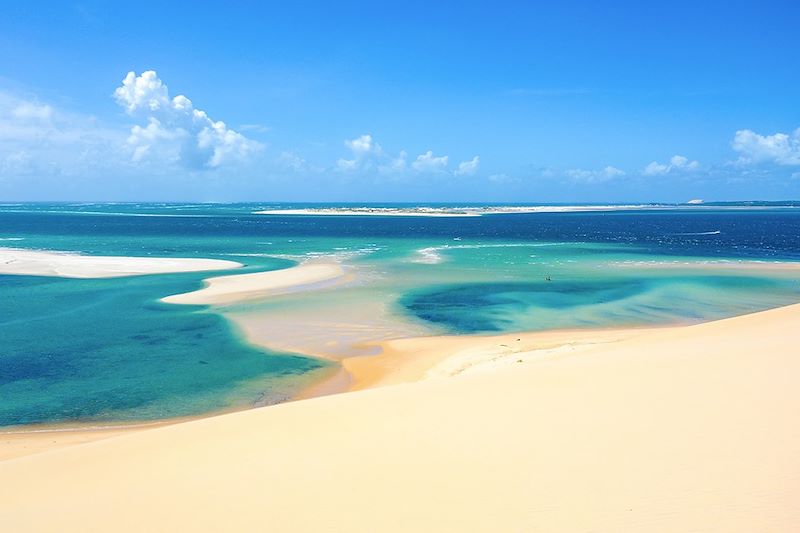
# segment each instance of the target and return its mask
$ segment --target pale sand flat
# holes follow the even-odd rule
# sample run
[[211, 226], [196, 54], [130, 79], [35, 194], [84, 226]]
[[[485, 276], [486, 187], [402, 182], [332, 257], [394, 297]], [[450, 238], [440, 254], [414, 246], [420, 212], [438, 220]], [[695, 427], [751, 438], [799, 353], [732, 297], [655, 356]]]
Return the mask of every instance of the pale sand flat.
[[338, 263], [313, 263], [309, 262], [290, 268], [278, 270], [235, 275], [214, 277], [204, 280], [205, 287], [196, 291], [164, 297], [162, 301], [168, 303], [198, 305], [217, 305], [228, 304], [260, 298], [268, 295], [299, 291], [344, 278], [347, 271]]
[[8, 531], [438, 531], [600, 531], [787, 532], [800, 530], [800, 388], [796, 387], [800, 368], [800, 304], [775, 310], [699, 325], [638, 332], [605, 342], [585, 341], [581, 350], [537, 357], [535, 351], [505, 353], [485, 338], [485, 358], [464, 344], [450, 349], [456, 361], [433, 360], [426, 366], [444, 371], [426, 380], [284, 404], [148, 430], [0, 462], [0, 515]]
[[193, 258], [132, 257], [116, 256], [93, 256], [67, 252], [59, 252], [0, 247], [0, 274], [46, 276], [72, 278], [107, 278], [154, 274], [221, 270], [242, 267], [241, 263], [226, 260]]

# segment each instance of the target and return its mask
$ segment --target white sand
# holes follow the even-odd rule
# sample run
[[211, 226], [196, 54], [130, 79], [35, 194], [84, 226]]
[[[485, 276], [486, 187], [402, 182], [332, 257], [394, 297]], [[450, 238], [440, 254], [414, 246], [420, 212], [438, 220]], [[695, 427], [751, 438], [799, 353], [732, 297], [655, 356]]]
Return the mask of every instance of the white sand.
[[314, 288], [342, 279], [347, 275], [345, 270], [340, 263], [306, 263], [298, 266], [279, 270], [236, 275], [214, 277], [204, 280], [206, 287], [187, 293], [168, 296], [162, 299], [163, 302], [177, 304], [208, 305], [222, 305], [256, 299], [275, 294], [281, 294]]
[[67, 252], [44, 251], [15, 248], [0, 247], [0, 274], [47, 276], [74, 278], [106, 278], [165, 273], [220, 270], [241, 267], [240, 263], [232, 261], [212, 259], [190, 258], [131, 257], [115, 256], [93, 256]]
[[274, 209], [257, 211], [253, 214], [270, 215], [370, 216], [435, 217], [472, 217], [484, 215], [524, 213], [584, 212], [601, 211], [612, 211], [638, 209], [665, 209], [669, 206], [647, 205], [587, 205], [583, 206], [506, 206], [456, 207], [415, 207], [403, 208], [381, 207], [327, 207], [296, 209]]
[[418, 210], [406, 210], [385, 208], [363, 209], [311, 208], [309, 209], [281, 209], [257, 211], [252, 214], [267, 215], [306, 215], [333, 216], [337, 215], [348, 216], [391, 216], [412, 217], [416, 216], [441, 217], [467, 217], [480, 216], [476, 213], [466, 212], [458, 212]]
[[577, 350], [537, 355], [536, 347], [554, 350], [569, 338], [497, 337], [417, 339], [395, 344], [398, 367], [383, 370], [403, 372], [403, 364], [414, 364], [414, 350], [425, 352], [426, 363], [410, 372], [425, 375], [425, 367], [440, 371], [421, 381], [295, 402], [137, 432], [0, 462], [0, 516], [7, 531], [206, 531], [463, 532], [467, 531], [620, 532], [800, 532], [800, 388], [796, 385], [800, 369], [800, 304], [780, 309], [701, 325], [583, 337]]

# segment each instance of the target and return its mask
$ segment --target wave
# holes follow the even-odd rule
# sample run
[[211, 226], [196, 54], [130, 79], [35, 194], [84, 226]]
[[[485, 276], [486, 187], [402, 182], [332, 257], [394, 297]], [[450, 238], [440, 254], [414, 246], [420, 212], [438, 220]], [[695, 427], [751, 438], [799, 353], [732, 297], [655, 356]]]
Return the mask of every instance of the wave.
[[57, 210], [27, 209], [13, 209], [5, 212], [22, 213], [36, 213], [59, 214], [97, 215], [118, 216], [143, 217], [167, 217], [190, 218], [217, 218], [222, 217], [225, 215], [196, 214], [174, 214], [142, 213], [112, 212], [75, 210]]
[[281, 257], [282, 254], [258, 253], [241, 253], [222, 253], [217, 255], [237, 257], [270, 257], [268, 258], [277, 257]]
[[697, 236], [712, 235], [716, 235], [721, 234], [721, 230], [714, 230], [716, 231], [698, 232], [678, 233], [674, 233], [670, 235], [681, 236]]
[[251, 253], [247, 252], [218, 254], [221, 255], [239, 257], [258, 257], [284, 259], [300, 262], [316, 259], [324, 258], [336, 262], [345, 262], [383, 249], [383, 247], [376, 246], [374, 247], [363, 247], [354, 249], [346, 248], [335, 248], [335, 252], [325, 251], [311, 251], [303, 253], [292, 254], [282, 253]]
[[419, 257], [412, 262], [427, 264], [437, 264], [443, 262], [444, 260], [443, 256], [438, 252], [443, 247], [431, 247], [420, 249], [416, 251]]
[[766, 268], [791, 269], [800, 268], [800, 261], [775, 260], [753, 259], [699, 259], [697, 260], [675, 259], [673, 260], [635, 260], [613, 261], [608, 263], [609, 266], [622, 267], [638, 267], [642, 268], [653, 267], [667, 268], [671, 267], [690, 268], [727, 268]]
[[417, 258], [412, 260], [412, 262], [426, 264], [438, 264], [444, 262], [445, 258], [440, 252], [458, 249], [508, 248], [525, 247], [537, 248], [542, 247], [570, 245], [578, 244], [574, 242], [554, 242], [550, 243], [502, 243], [480, 244], [460, 244], [454, 245], [448, 244], [423, 248], [416, 250]]

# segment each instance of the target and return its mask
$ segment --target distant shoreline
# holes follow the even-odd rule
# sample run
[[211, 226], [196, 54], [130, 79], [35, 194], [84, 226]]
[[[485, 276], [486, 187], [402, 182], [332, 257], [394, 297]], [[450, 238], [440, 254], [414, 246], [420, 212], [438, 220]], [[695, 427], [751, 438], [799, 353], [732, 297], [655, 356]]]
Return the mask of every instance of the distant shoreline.
[[473, 217], [485, 215], [504, 214], [516, 214], [562, 212], [583, 212], [606, 211], [641, 209], [663, 209], [667, 207], [651, 205], [586, 205], [584, 206], [500, 206], [430, 207], [426, 206], [410, 207], [372, 207], [368, 206], [358, 207], [326, 207], [295, 209], [276, 209], [256, 211], [252, 214], [263, 215], [309, 215], [332, 216], [386, 216], [409, 217]]
[[795, 205], [750, 205], [708, 204], [630, 204], [620, 205], [610, 204], [608, 205], [555, 205], [511, 206], [447, 206], [435, 207], [427, 206], [391, 207], [377, 206], [337, 207], [313, 207], [297, 209], [293, 208], [260, 210], [251, 213], [257, 215], [288, 216], [377, 216], [400, 217], [474, 217], [486, 215], [529, 214], [542, 213], [574, 213], [625, 211], [657, 211], [683, 209], [690, 210], [745, 210], [770, 209], [796, 209]]

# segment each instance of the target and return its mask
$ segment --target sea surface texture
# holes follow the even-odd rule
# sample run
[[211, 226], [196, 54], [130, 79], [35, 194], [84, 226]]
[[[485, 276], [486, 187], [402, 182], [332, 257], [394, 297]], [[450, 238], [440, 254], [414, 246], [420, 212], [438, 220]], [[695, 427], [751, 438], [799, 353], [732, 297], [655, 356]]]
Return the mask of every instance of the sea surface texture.
[[[320, 206], [251, 204], [7, 204], [0, 206], [0, 247], [69, 251], [90, 255], [217, 258], [245, 263], [244, 269], [183, 274], [165, 274], [106, 279], [74, 279], [0, 274], [0, 427], [40, 424], [104, 424], [195, 415], [283, 401], [337, 371], [336, 358], [377, 353], [377, 341], [409, 335], [688, 324], [800, 302], [800, 208], [757, 206], [680, 207], [652, 210], [510, 214], [458, 217], [258, 215], [256, 211], [284, 208], [300, 209]], [[200, 288], [207, 277], [287, 268], [309, 260], [340, 263], [351, 274], [344, 283], [220, 307], [173, 305], [160, 302], [161, 297]]]

